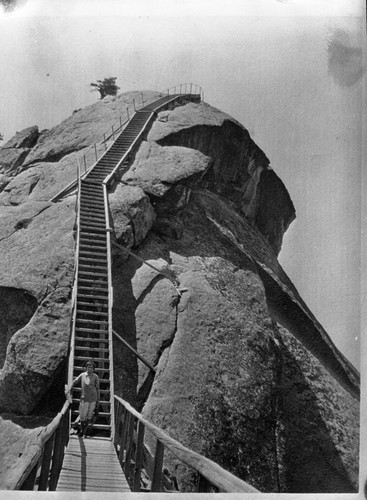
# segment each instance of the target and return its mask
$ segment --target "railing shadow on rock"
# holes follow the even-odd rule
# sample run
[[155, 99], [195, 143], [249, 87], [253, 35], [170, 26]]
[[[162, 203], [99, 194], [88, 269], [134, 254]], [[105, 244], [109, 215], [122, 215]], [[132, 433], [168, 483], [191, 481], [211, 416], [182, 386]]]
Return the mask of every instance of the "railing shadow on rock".
[[[147, 420], [128, 403], [121, 398], [115, 395], [115, 427], [114, 444], [120, 463], [130, 487], [133, 492], [147, 491], [152, 492], [178, 492], [177, 486], [164, 468], [164, 453], [166, 449], [182, 464], [190, 468], [196, 477], [196, 492], [220, 492], [233, 493], [237, 492], [260, 493], [257, 489], [227, 471], [214, 462], [199, 454], [187, 448], [177, 441], [169, 436], [161, 429]], [[146, 429], [156, 442], [154, 457], [146, 442]]]
[[26, 450], [19, 458], [13, 467], [5, 482], [1, 485], [2, 489], [11, 490], [50, 491], [55, 491], [62, 466], [65, 451], [69, 438], [69, 411], [70, 402], [66, 400], [62, 409], [56, 416], [38, 435], [36, 440], [28, 444]]
[[117, 136], [129, 122], [135, 112], [152, 103], [159, 97], [167, 95], [176, 95], [181, 94], [185, 96], [189, 101], [198, 99], [202, 101], [204, 98], [204, 93], [202, 87], [193, 83], [185, 83], [174, 86], [164, 91], [158, 91], [155, 96], [145, 101], [143, 92], [138, 93], [137, 99], [132, 99], [132, 105], [126, 107], [125, 111], [113, 125], [107, 130], [81, 155], [77, 159], [77, 174], [75, 179], [55, 195], [50, 201], [55, 202], [59, 201], [62, 197], [71, 192], [77, 187], [78, 178], [84, 179], [87, 175], [94, 167], [106, 152], [112, 145]]

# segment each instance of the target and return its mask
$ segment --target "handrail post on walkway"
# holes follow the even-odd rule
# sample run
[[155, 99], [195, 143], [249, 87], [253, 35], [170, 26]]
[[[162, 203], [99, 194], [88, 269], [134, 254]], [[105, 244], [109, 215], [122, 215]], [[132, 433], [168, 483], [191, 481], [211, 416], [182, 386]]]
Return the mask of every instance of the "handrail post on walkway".
[[154, 467], [152, 480], [151, 487], [151, 492], [157, 492], [161, 491], [161, 486], [162, 472], [164, 452], [164, 446], [161, 441], [157, 438], [156, 445], [156, 449], [154, 459]]
[[135, 463], [135, 467], [133, 480], [133, 484], [132, 491], [140, 491], [140, 480], [143, 463], [144, 442], [145, 428], [144, 424], [140, 421], [138, 421], [137, 426], [137, 440], [136, 444]]

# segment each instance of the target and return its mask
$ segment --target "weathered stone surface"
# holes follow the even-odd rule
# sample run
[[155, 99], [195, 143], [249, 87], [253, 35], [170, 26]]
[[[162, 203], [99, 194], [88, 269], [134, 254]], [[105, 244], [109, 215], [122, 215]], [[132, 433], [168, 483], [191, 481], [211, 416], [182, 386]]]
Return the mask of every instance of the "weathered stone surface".
[[16, 133], [13, 137], [1, 147], [5, 149], [10, 148], [32, 148], [36, 143], [39, 136], [39, 131], [37, 126], [32, 126], [27, 128], [26, 128], [21, 131]]
[[[273, 321], [273, 309], [269, 307], [263, 282], [253, 258], [276, 262], [263, 237], [245, 222], [234, 231], [235, 214], [226, 221], [237, 238], [242, 237], [243, 249], [232, 234], [233, 241], [212, 222], [224, 224], [230, 210], [222, 212], [222, 202], [215, 194], [199, 192], [192, 197], [186, 212], [184, 232], [179, 240], [148, 237], [139, 248], [140, 258], [164, 256], [184, 291], [176, 308], [177, 326], [169, 331], [169, 313], [161, 321], [161, 328], [149, 328], [170, 305], [170, 281], [154, 276], [154, 271], [131, 270], [134, 298], [139, 298], [140, 304], [132, 303], [133, 311], [124, 306], [124, 317], [120, 317], [123, 327], [140, 353], [157, 364], [158, 371], [144, 409], [144, 415], [184, 444], [216, 461], [263, 491], [304, 492], [331, 491], [354, 491], [357, 484], [358, 401], [349, 395], [330, 375], [318, 360], [296, 339]], [[187, 490], [192, 488], [191, 473], [181, 468], [176, 469], [177, 463], [168, 453], [166, 465], [181, 487]], [[158, 339], [162, 329], [167, 329], [166, 343], [162, 343], [159, 350], [150, 337], [154, 333], [153, 339]], [[299, 473], [305, 478], [313, 473], [313, 481], [298, 481]], [[292, 472], [294, 455], [297, 451], [297, 474]], [[346, 427], [342, 434], [337, 432], [344, 422]], [[133, 314], [135, 321], [128, 323], [129, 314]], [[290, 391], [294, 396], [294, 403], [290, 403]], [[331, 437], [328, 433], [329, 427], [334, 429]], [[313, 460], [312, 453], [317, 453], [317, 460]], [[303, 411], [305, 416], [296, 423]], [[118, 298], [114, 306], [119, 309]]]
[[210, 159], [199, 152], [188, 148], [178, 147], [161, 147], [153, 142], [143, 142], [137, 154], [134, 162], [132, 166], [122, 178], [123, 181], [130, 184], [136, 184], [143, 188], [147, 193], [157, 196], [162, 196], [175, 184], [181, 181], [196, 180], [200, 178], [207, 170], [210, 163]]
[[[269, 169], [269, 161], [261, 149], [253, 142], [245, 128], [229, 116], [205, 104], [189, 104], [183, 107], [178, 107], [171, 111], [162, 111], [148, 136], [148, 140], [167, 146], [183, 146], [200, 151], [205, 155], [211, 158], [212, 164], [203, 179], [202, 185], [228, 199], [235, 204], [238, 210], [255, 223], [268, 240], [274, 252], [279, 254], [283, 235], [295, 216], [294, 206], [285, 187], [276, 174]], [[270, 213], [272, 219], [264, 221]], [[269, 177], [272, 183], [269, 187]]]
[[0, 410], [27, 413], [34, 409], [51, 384], [54, 377], [66, 356], [70, 330], [70, 307], [71, 289], [73, 277], [74, 252], [73, 228], [75, 217], [74, 200], [70, 199], [56, 205], [42, 202], [32, 202], [16, 207], [4, 207], [5, 220], [1, 219], [5, 227], [0, 244], [1, 257], [0, 264], [0, 286], [19, 289], [32, 296], [38, 307], [30, 322], [8, 339], [8, 343], [5, 363], [0, 375]]
[[[113, 328], [158, 370], [155, 378], [125, 345], [114, 338], [114, 367], [115, 391], [182, 443], [212, 459], [263, 491], [300, 492], [344, 492], [356, 490], [358, 469], [358, 374], [338, 351], [312, 315], [276, 259], [286, 229], [294, 216], [294, 207], [283, 184], [269, 166], [269, 161], [238, 122], [208, 105], [189, 104], [160, 114], [122, 181], [109, 196], [116, 240], [128, 248], [133, 247], [139, 259], [113, 247]], [[74, 179], [77, 151], [89, 145], [112, 123], [135, 94], [108, 98], [77, 112], [57, 127], [42, 134], [26, 159], [0, 196], [0, 308], [6, 316], [0, 326], [3, 332], [1, 347], [4, 366], [0, 374], [0, 410], [23, 414], [41, 408], [50, 388], [57, 397], [63, 398], [63, 387], [54, 385], [61, 381], [70, 333], [70, 300], [73, 275], [75, 196], [54, 205], [48, 200]], [[182, 490], [190, 491], [195, 478], [168, 453], [164, 463]], [[16, 449], [14, 422], [4, 424]], [[16, 322], [13, 309], [7, 310], [11, 298], [21, 312]]]
[[37, 300], [30, 294], [23, 290], [4, 287], [0, 287], [0, 365], [3, 365], [5, 359], [6, 349], [9, 341], [15, 332], [25, 326], [29, 321], [37, 308]]
[[281, 472], [283, 491], [294, 492], [346, 492], [358, 489], [358, 461], [356, 457], [359, 446], [358, 424], [359, 418], [359, 406], [356, 400], [352, 398], [290, 332], [278, 325], [279, 329], [278, 337], [281, 355], [280, 361], [279, 400], [282, 409], [279, 413], [278, 438], [280, 453], [283, 457]]
[[109, 198], [110, 209], [114, 223], [114, 229], [117, 242], [129, 248], [140, 244], [144, 239], [154, 223], [155, 217], [155, 213], [148, 197], [141, 188], [132, 186], [131, 187], [119, 184]]
[[21, 166], [28, 154], [31, 149], [15, 149], [17, 148], [10, 149], [6, 149], [2, 148], [0, 151], [0, 173], [12, 174], [16, 173], [17, 169]]
[[10, 481], [11, 477], [17, 478], [17, 466], [22, 454], [25, 453], [30, 443], [36, 440], [37, 436], [49, 422], [50, 419], [42, 417], [15, 417], [12, 415], [3, 414], [0, 418], [0, 426], [1, 452], [2, 458], [6, 456], [6, 460], [0, 460], [0, 484], [4, 490], [4, 485]]
[[[39, 161], [57, 161], [67, 154], [77, 151], [89, 146], [94, 142], [102, 142], [104, 133], [114, 124], [116, 128], [116, 123], [125, 112], [128, 106], [132, 107], [132, 100], [136, 100], [137, 105], [141, 105], [141, 92], [128, 92], [115, 97], [109, 96], [93, 104], [82, 109], [65, 120], [60, 124], [45, 132], [40, 136], [36, 145], [32, 150], [26, 160], [26, 165]], [[157, 96], [157, 92], [144, 92], [144, 100], [152, 99]]]
[[77, 175], [77, 164], [78, 158], [85, 150], [80, 152], [72, 153], [65, 156], [58, 162], [46, 162], [35, 165], [20, 173], [10, 181], [0, 195], [0, 205], [18, 205], [31, 200], [38, 201], [48, 201], [74, 180]]

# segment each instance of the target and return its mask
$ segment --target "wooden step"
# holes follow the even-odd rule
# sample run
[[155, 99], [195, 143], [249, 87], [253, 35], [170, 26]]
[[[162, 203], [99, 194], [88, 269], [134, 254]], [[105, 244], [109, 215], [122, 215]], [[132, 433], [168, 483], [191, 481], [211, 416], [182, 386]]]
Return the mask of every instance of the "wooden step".
[[89, 224], [86, 224], [85, 222], [80, 224], [80, 226], [82, 230], [88, 230], [88, 232], [93, 233], [93, 232], [102, 234], [106, 232], [106, 227], [104, 226], [97, 226]]
[[[93, 361], [97, 363], [98, 362], [110, 363], [109, 362], [109, 358], [107, 357], [108, 358], [92, 357]], [[87, 361], [91, 359], [91, 356], [76, 356], [75, 355], [74, 360], [79, 361]]]
[[[81, 315], [84, 316], [97, 316], [108, 317], [108, 312], [88, 311], [78, 307], [78, 309], [76, 314], [77, 320]], [[87, 319], [85, 318], [80, 318], [83, 319]]]
[[[89, 337], [76, 336], [75, 339], [76, 341], [81, 342], [87, 342], [92, 343], [90, 342], [99, 343], [109, 343], [109, 338], [107, 337], [103, 339], [99, 338]], [[78, 333], [82, 333], [81, 330], [84, 330], [79, 328], [78, 330]], [[88, 330], [84, 333], [91, 333], [90, 330]], [[105, 331], [104, 331], [103, 333], [109, 333]]]
[[105, 247], [94, 245], [96, 246], [91, 247], [90, 246], [83, 243], [84, 244], [80, 245], [79, 251], [79, 255], [93, 256], [102, 255], [106, 253], [107, 248]]
[[104, 234], [95, 234], [87, 232], [84, 230], [80, 235], [80, 240], [81, 244], [85, 246], [89, 246], [92, 244], [97, 244], [101, 246], [106, 246], [106, 235]]
[[[95, 372], [104, 373], [108, 373], [112, 370], [109, 368], [95, 368], [94, 370]], [[80, 366], [75, 365], [74, 367], [74, 371], [80, 372], [84, 372], [86, 367]]]
[[82, 293], [78, 293], [77, 296], [77, 300], [89, 298], [95, 300], [106, 300], [108, 303], [108, 295], [98, 295]]
[[103, 266], [97, 264], [95, 265], [88, 263], [84, 263], [83, 259], [80, 259], [79, 266], [79, 270], [83, 269], [84, 270], [88, 270], [92, 271], [94, 270], [98, 270], [102, 271], [107, 269], [107, 263]]
[[79, 256], [79, 265], [91, 267], [95, 269], [97, 267], [96, 266], [102, 269], [105, 269], [107, 265], [107, 258], [104, 258], [103, 254], [99, 253], [94, 257], [82, 255]]
[[79, 277], [78, 280], [78, 290], [86, 290], [101, 293], [101, 292], [105, 292], [107, 294], [106, 297], [108, 296], [108, 285], [107, 280], [105, 284], [107, 286], [103, 287], [102, 286], [102, 282], [98, 289], [97, 289], [95, 280], [91, 280], [84, 278]]
[[108, 353], [110, 349], [106, 348], [94, 347], [93, 348], [83, 345], [79, 345], [75, 344], [75, 349], [81, 351], [88, 350], [86, 351], [99, 352]]
[[78, 325], [82, 324], [89, 324], [91, 323], [97, 325], [104, 325], [108, 326], [108, 321], [104, 320], [96, 320], [92, 318], [91, 319], [87, 319], [79, 318], [77, 315], [76, 321]]
[[78, 275], [83, 276], [87, 278], [89, 277], [92, 278], [96, 278], [92, 281], [96, 281], [97, 276], [103, 277], [107, 277], [107, 270], [105, 273], [99, 272], [84, 271], [80, 269]]

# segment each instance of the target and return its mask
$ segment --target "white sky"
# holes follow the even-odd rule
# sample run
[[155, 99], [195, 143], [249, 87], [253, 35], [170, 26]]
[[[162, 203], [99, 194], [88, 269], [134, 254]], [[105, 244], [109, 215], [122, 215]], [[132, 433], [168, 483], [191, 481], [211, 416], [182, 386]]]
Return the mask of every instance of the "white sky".
[[[206, 102], [232, 115], [246, 127], [257, 144], [262, 148], [289, 191], [297, 211], [297, 218], [286, 235], [280, 261], [306, 302], [337, 345], [355, 365], [359, 365], [360, 309], [360, 238], [362, 79], [348, 78], [361, 63], [363, 2], [358, 0], [229, 0], [225, 1], [139, 0], [28, 0], [23, 7], [11, 14], [0, 13], [0, 66], [2, 70], [0, 112], [0, 130], [6, 141], [18, 130], [31, 125], [48, 128], [68, 117], [75, 110], [96, 101], [99, 93], [90, 93], [90, 82], [116, 75], [120, 91], [152, 89], [160, 90], [185, 81], [199, 83], [204, 89]], [[333, 70], [329, 71], [330, 43], [334, 43]], [[350, 50], [346, 53], [338, 47], [338, 36]]]

